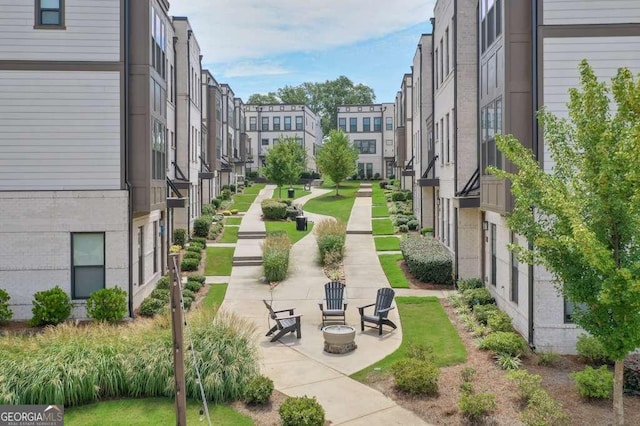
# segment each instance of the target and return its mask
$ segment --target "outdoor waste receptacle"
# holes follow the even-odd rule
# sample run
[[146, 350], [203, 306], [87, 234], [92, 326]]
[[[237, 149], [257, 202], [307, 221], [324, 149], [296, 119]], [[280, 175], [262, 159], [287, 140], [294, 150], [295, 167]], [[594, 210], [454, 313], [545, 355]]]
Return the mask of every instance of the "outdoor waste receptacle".
[[295, 191], [294, 188], [289, 188], [288, 191], [288, 198], [294, 198]]
[[296, 217], [296, 230], [301, 231], [306, 231], [307, 229], [307, 218], [304, 216], [300, 216]]

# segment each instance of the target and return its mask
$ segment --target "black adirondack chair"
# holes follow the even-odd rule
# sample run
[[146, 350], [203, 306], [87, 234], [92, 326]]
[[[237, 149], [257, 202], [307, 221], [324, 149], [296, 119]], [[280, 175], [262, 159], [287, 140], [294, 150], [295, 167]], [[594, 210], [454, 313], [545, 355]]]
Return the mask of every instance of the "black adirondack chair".
[[[371, 304], [359, 307], [358, 308], [361, 319], [361, 330], [364, 331], [365, 323], [373, 323], [375, 326], [366, 325], [369, 327], [377, 327], [379, 331], [379, 335], [382, 335], [382, 325], [388, 325], [394, 329], [398, 328], [395, 324], [387, 318], [390, 310], [395, 308], [391, 306], [395, 293], [391, 288], [380, 288], [377, 292], [376, 302]], [[373, 315], [366, 315], [364, 312], [364, 308], [374, 306], [374, 310]]]
[[[269, 312], [270, 318], [275, 321], [276, 324], [270, 329], [266, 335], [267, 337], [277, 333], [272, 337], [271, 342], [275, 342], [287, 333], [295, 332], [298, 339], [301, 339], [301, 315], [294, 315], [294, 308], [274, 311], [271, 304], [268, 301], [264, 300], [263, 301]], [[290, 315], [286, 316], [277, 315], [286, 312]]]
[[324, 328], [326, 321], [341, 321], [344, 325], [346, 321], [345, 315], [348, 303], [346, 302], [345, 287], [344, 283], [337, 281], [332, 281], [325, 284], [325, 297], [324, 302], [320, 301], [318, 304], [322, 314], [322, 325]]

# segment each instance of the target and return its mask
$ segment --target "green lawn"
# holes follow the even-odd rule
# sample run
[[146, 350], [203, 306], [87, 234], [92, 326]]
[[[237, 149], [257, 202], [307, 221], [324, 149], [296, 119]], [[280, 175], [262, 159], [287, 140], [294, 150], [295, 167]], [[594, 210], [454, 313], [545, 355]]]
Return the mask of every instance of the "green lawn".
[[400, 250], [400, 239], [396, 237], [378, 237], [374, 239], [375, 246], [377, 251], [396, 251]]
[[440, 366], [459, 364], [466, 360], [466, 350], [455, 329], [448, 318], [437, 298], [433, 297], [396, 297], [395, 301], [402, 323], [402, 343], [397, 350], [380, 361], [350, 376], [358, 381], [366, 381], [369, 374], [375, 372], [381, 374], [387, 374], [394, 363], [406, 356], [407, 346], [411, 344], [419, 344], [431, 347], [436, 358], [436, 363]]
[[235, 226], [230, 226], [232, 227], [224, 227], [224, 231], [222, 236], [219, 242], [224, 243], [236, 243], [238, 239], [238, 235], [239, 227]]
[[398, 265], [398, 261], [403, 259], [403, 254], [384, 254], [378, 256], [381, 265], [389, 283], [394, 288], [410, 288], [409, 284], [402, 270]]
[[304, 210], [312, 213], [321, 214], [334, 217], [347, 223], [355, 200], [355, 194], [359, 188], [360, 182], [346, 181], [340, 184], [339, 195], [335, 196], [335, 184], [325, 182], [322, 187], [329, 189], [333, 189], [333, 191], [320, 197], [314, 198], [310, 200], [304, 205]]
[[384, 205], [373, 205], [372, 208], [372, 216], [373, 218], [384, 217], [389, 217], [389, 214], [388, 209], [386, 204], [382, 204]]
[[211, 310], [216, 312], [222, 303], [224, 299], [228, 285], [226, 284], [212, 284], [203, 300], [201, 305], [204, 309]]
[[372, 186], [372, 203], [375, 205], [382, 205], [386, 206], [386, 200], [384, 194], [384, 189], [380, 188], [379, 184], [375, 184], [373, 185]]
[[[144, 399], [131, 399], [113, 400], [71, 408], [65, 408], [64, 421], [66, 425], [99, 426], [107, 424], [112, 424], [137, 426], [176, 425], [175, 404], [172, 399], [164, 398], [146, 398]], [[254, 425], [253, 421], [248, 417], [235, 411], [231, 408], [223, 405], [209, 405], [209, 411], [211, 419], [213, 425], [237, 426]], [[201, 422], [199, 412], [202, 404], [197, 401], [188, 401], [187, 414], [187, 424], [192, 425], [206, 422], [206, 416]]]
[[[280, 192], [278, 187], [275, 188], [272, 195], [272, 198], [277, 198], [288, 199], [288, 193], [289, 185], [284, 185], [281, 190], [281, 197]], [[310, 191], [305, 191], [303, 185], [293, 185], [294, 193], [294, 200], [302, 197], [307, 195], [311, 193]]]
[[390, 219], [386, 218], [387, 219], [376, 219], [372, 220], [372, 235], [394, 235], [394, 229], [393, 224]]
[[242, 220], [242, 217], [236, 216], [232, 216], [234, 217], [226, 217], [224, 221], [225, 225], [240, 225]]
[[313, 230], [313, 223], [308, 221], [308, 229], [305, 231], [296, 231], [296, 221], [264, 221], [267, 233], [270, 233], [282, 231], [286, 232], [290, 240], [294, 244]]
[[246, 212], [254, 201], [258, 194], [238, 194], [233, 196], [232, 195], [233, 203], [228, 209], [236, 209], [240, 212]]
[[205, 275], [226, 276], [231, 275], [232, 261], [235, 248], [231, 247], [207, 247], [206, 252], [206, 260]]
[[260, 190], [264, 189], [265, 185], [264, 183], [255, 183], [250, 187], [248, 187], [244, 189], [243, 193], [246, 194], [258, 194]]

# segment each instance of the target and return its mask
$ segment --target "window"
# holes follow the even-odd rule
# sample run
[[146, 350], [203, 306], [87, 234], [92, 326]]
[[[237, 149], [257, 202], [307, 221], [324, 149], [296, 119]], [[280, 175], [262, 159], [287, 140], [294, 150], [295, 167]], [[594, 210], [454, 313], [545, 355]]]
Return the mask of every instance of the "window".
[[71, 240], [72, 299], [86, 299], [95, 291], [105, 288], [105, 233], [71, 233]]
[[481, 128], [482, 142], [482, 156], [483, 174], [488, 166], [494, 166], [501, 169], [503, 165], [502, 155], [495, 142], [495, 135], [502, 133], [502, 100], [498, 99], [490, 103], [481, 109]]
[[296, 116], [295, 119], [295, 129], [298, 130], [302, 130], [304, 129], [303, 116]]
[[273, 130], [275, 131], [279, 131], [280, 129], [280, 117], [273, 117]]
[[393, 130], [393, 118], [391, 117], [387, 117], [386, 120], [386, 130]]
[[355, 147], [358, 149], [360, 154], [376, 154], [376, 141], [374, 140], [355, 140], [354, 143]]
[[269, 129], [269, 118], [267, 117], [262, 117], [262, 125], [261, 127], [262, 131], [268, 131]]
[[370, 130], [371, 125], [371, 121], [370, 117], [364, 117], [363, 120], [363, 132], [369, 132]]
[[154, 8], [151, 8], [151, 65], [156, 72], [164, 79], [166, 79], [166, 43], [167, 33], [165, 24], [160, 14], [158, 14]]
[[448, 75], [450, 71], [449, 58], [449, 29], [447, 28], [445, 29], [444, 42], [445, 45], [444, 50], [444, 71], [445, 75]]
[[441, 55], [439, 65], [439, 69], [440, 83], [444, 82], [443, 81], [443, 58], [444, 54], [443, 47], [443, 39], [440, 40], [440, 45], [439, 49], [441, 53]]
[[381, 117], [374, 117], [374, 131], [376, 132], [380, 132], [382, 129], [382, 122]]
[[446, 199], [446, 219], [447, 223], [446, 230], [446, 240], [447, 246], [451, 247], [451, 240], [450, 236], [452, 217], [451, 219], [450, 199]]
[[261, 145], [264, 146], [268, 146], [269, 144], [269, 139], [265, 139], [267, 138], [261, 140]]
[[41, 28], [64, 29], [64, 0], [36, 0], [36, 23], [35, 28]]
[[256, 131], [257, 129], [257, 117], [250, 117], [249, 120], [249, 130], [252, 131]]
[[444, 141], [444, 120], [440, 118], [440, 144], [441, 160], [441, 164], [444, 164], [445, 151], [444, 148], [445, 148]]
[[502, 0], [496, 0], [495, 9], [495, 33], [497, 38], [500, 34], [501, 36], [502, 12]]
[[154, 231], [153, 238], [153, 272], [154, 274], [158, 272], [158, 222], [154, 220], [153, 227], [153, 233]]
[[[516, 304], [518, 304], [519, 294], [519, 290], [518, 261], [517, 256], [515, 252], [511, 250], [511, 289], [510, 300]], [[516, 243], [517, 241], [515, 234], [511, 232], [511, 243]]]
[[435, 52], [435, 63], [434, 67], [435, 73], [435, 83], [437, 89], [439, 85], [438, 63], [439, 57], [438, 49], [436, 47]]
[[346, 118], [339, 118], [338, 122], [339, 126], [340, 129], [344, 132], [346, 132]]
[[370, 179], [373, 177], [373, 164], [371, 163], [366, 163], [366, 176], [369, 180]]
[[154, 120], [152, 139], [152, 150], [151, 154], [152, 158], [152, 173], [151, 178], [157, 180], [164, 180], [166, 176], [166, 129], [160, 121]]
[[357, 132], [357, 118], [350, 118], [349, 123], [350, 121], [350, 126], [349, 131], [352, 132]]
[[491, 244], [490, 248], [491, 252], [491, 284], [496, 287], [497, 277], [497, 232], [495, 224], [491, 224]]
[[291, 116], [285, 116], [284, 119], [284, 130], [290, 130], [292, 129], [292, 125]]

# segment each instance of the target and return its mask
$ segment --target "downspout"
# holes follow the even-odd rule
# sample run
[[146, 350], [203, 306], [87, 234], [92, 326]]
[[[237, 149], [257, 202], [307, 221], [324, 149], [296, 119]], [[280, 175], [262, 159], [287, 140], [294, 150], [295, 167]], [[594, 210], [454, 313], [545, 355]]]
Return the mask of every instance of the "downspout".
[[[201, 143], [200, 152], [198, 158], [200, 162], [199, 171], [202, 171], [203, 144], [202, 131], [202, 121], [203, 117], [202, 112], [202, 107], [203, 103], [202, 100], [203, 84], [201, 79], [201, 84], [198, 88], [199, 92], [198, 94], [200, 101], [199, 105], [200, 115], [200, 123], [201, 127], [200, 138], [200, 145]], [[203, 180], [199, 178], [200, 202], [200, 210], [202, 213], [203, 199]], [[200, 67], [200, 77], [202, 77], [202, 61], [203, 55], [199, 56], [200, 63], [199, 61]], [[207, 133], [209, 130], [207, 125], [207, 127]]]
[[[431, 43], [431, 65], [432, 63], [431, 72], [431, 118], [431, 140], [434, 145], [432, 154], [435, 158], [435, 127], [434, 123], [435, 113], [435, 68], [436, 66], [434, 58], [435, 43], [435, 39], [434, 35], [436, 22], [434, 17], [430, 19], [432, 28]], [[435, 185], [432, 190], [432, 225], [433, 223], [432, 233], [435, 237], [436, 223], [436, 198]], [[436, 165], [434, 164], [432, 175], [435, 179], [435, 169]]]
[[[174, 164], [178, 164], [177, 160], [178, 144], [178, 134], [179, 130], [178, 121], [178, 102], [177, 79], [177, 51], [176, 46], [178, 39], [177, 35], [172, 38], [173, 53], [174, 69], [172, 85], [174, 108], [174, 141], [175, 147], [173, 160]], [[174, 218], [174, 209], [170, 208], [170, 229], [167, 234], [167, 239], [173, 241], [173, 232], [175, 227]], [[175, 165], [174, 167], [174, 179], [175, 177]]]
[[[477, 49], [477, 62], [478, 66], [476, 70], [477, 84], [476, 96], [477, 100], [476, 116], [477, 152], [477, 160], [478, 168], [480, 172], [479, 177], [480, 182], [482, 182], [482, 176], [484, 172], [482, 168], [482, 138], [481, 121], [479, 116], [480, 112], [479, 108], [481, 101], [481, 78], [480, 71], [481, 57], [482, 53], [480, 48]], [[481, 213], [481, 221], [482, 225], [481, 240], [479, 246], [481, 247], [480, 256], [481, 277], [484, 281], [485, 273], [485, 236], [484, 223], [486, 218], [486, 214], [483, 210]], [[478, 43], [481, 43], [480, 25], [479, 18], [479, 7], [476, 7], [476, 13], [479, 19], [476, 19], [476, 39]]]
[[[458, 182], [457, 144], [458, 136], [458, 130], [457, 126], [458, 120], [458, 71], [457, 50], [458, 16], [458, 1], [454, 0], [453, 25], [453, 40], [451, 48], [454, 61], [454, 109], [452, 117], [453, 121], [453, 127], [455, 131], [453, 140], [454, 150], [453, 154], [454, 158], [454, 194], [458, 192], [457, 186]], [[455, 223], [454, 245], [455, 247], [455, 277], [457, 281], [459, 273], [459, 252], [457, 243], [458, 239], [459, 226], [458, 221], [458, 214], [454, 215]], [[447, 128], [448, 138], [451, 130]]]
[[[187, 35], [186, 51], [187, 57], [187, 64], [188, 84], [186, 108], [187, 108], [187, 153], [188, 155], [186, 167], [187, 175], [187, 181], [191, 181], [190, 173], [191, 151], [191, 125], [190, 121], [191, 103], [191, 90], [192, 84], [191, 80], [190, 57], [190, 39], [192, 35], [192, 30], [188, 30]], [[191, 191], [191, 185], [189, 182], [189, 202], [187, 206], [187, 217], [186, 219], [187, 233], [190, 234], [191, 216], [191, 200], [192, 196]]]
[[[420, 59], [419, 60], [420, 74], [419, 99], [419, 112], [420, 134], [420, 150], [419, 148], [420, 156], [420, 164], [422, 168], [423, 166], [422, 162], [423, 156], [423, 151], [424, 147], [422, 141], [424, 137], [423, 118], [423, 96], [422, 98], [424, 82], [424, 77], [422, 72], [424, 68], [423, 65], [423, 59], [422, 42], [418, 46]], [[421, 186], [419, 187], [420, 209], [420, 229], [424, 228], [423, 227], [423, 191]], [[421, 177], [421, 170], [418, 170], [418, 171]], [[416, 179], [420, 179], [419, 177]]]
[[[538, 18], [537, 14], [538, 6], [538, 0], [535, 0], [531, 2], [532, 6], [531, 12], [532, 14], [532, 41], [532, 106], [533, 110], [532, 119], [532, 148], [535, 158], [539, 163], [538, 142], [539, 131], [536, 114], [538, 110], [538, 41], [537, 36]], [[528, 283], [528, 342], [531, 347], [535, 347], [534, 328], [534, 268], [533, 264], [529, 264]], [[529, 250], [533, 250], [533, 243], [529, 240], [528, 245]]]
[[124, 0], [124, 116], [125, 118], [123, 123], [125, 139], [124, 174], [125, 184], [128, 194], [128, 291], [129, 295], [128, 300], [129, 317], [134, 318], [133, 297], [133, 263], [132, 259], [133, 247], [133, 239], [132, 235], [133, 229], [133, 190], [130, 182], [129, 169], [130, 144], [129, 125], [129, 87], [130, 83], [129, 74], [129, 42], [130, 34], [129, 29], [130, 9], [129, 0]]

